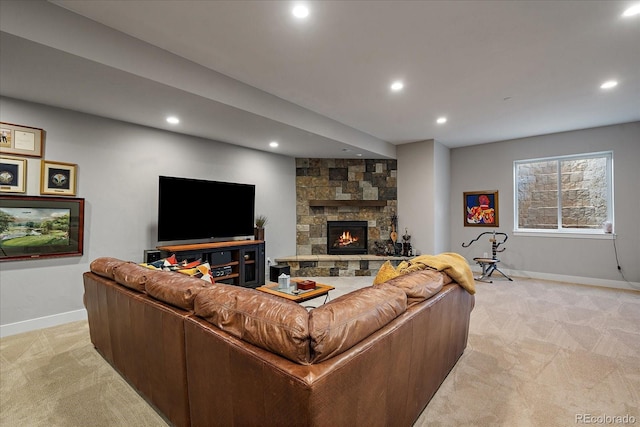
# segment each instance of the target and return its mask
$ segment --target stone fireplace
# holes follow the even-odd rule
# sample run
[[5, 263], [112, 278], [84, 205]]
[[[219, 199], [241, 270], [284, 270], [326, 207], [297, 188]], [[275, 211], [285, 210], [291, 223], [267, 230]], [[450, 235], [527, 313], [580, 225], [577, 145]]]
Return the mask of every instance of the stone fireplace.
[[368, 221], [327, 221], [327, 254], [332, 255], [368, 254]]
[[[380, 243], [387, 244], [391, 231], [391, 219], [397, 212], [397, 161], [393, 159], [324, 159], [296, 158], [296, 212], [297, 216], [296, 255], [276, 258], [276, 263], [289, 264], [293, 277], [373, 276], [387, 260], [396, 265], [407, 257], [377, 256]], [[345, 230], [332, 231], [329, 224], [334, 222], [360, 223], [362, 228], [354, 229], [350, 226]], [[332, 252], [337, 239], [339, 252]]]
[[297, 158], [296, 163], [297, 226], [296, 247], [296, 255], [330, 255], [328, 244], [328, 221], [362, 221], [368, 224], [365, 250], [359, 253], [372, 255], [376, 253], [376, 243], [387, 241], [391, 231], [391, 218], [397, 211], [397, 161], [388, 159], [311, 159]]

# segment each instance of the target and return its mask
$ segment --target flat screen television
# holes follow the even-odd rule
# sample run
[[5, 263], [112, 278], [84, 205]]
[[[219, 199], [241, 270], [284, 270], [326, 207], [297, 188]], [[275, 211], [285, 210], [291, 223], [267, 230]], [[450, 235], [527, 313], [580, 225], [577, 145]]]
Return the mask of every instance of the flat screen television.
[[159, 176], [158, 231], [158, 242], [218, 240], [217, 239], [254, 236], [255, 185], [163, 176]]

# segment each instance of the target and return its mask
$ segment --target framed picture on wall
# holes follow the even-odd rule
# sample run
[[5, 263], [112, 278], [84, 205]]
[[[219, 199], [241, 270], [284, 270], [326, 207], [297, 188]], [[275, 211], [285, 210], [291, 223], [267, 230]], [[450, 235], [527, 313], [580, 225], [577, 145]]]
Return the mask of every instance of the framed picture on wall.
[[492, 190], [490, 191], [484, 191], [464, 192], [464, 226], [479, 226], [498, 227], [499, 223], [498, 208], [498, 190]]
[[48, 257], [79, 256], [83, 255], [84, 199], [49, 197], [5, 195], [0, 195], [0, 233], [3, 237], [0, 241], [0, 261], [43, 258]]
[[38, 157], [42, 157], [43, 147], [43, 130], [39, 128], [0, 122], [0, 154], [10, 154], [22, 156]]
[[76, 184], [77, 164], [57, 162], [46, 160], [41, 160], [41, 194], [46, 195], [76, 196]]
[[7, 156], [0, 156], [0, 193], [26, 193], [26, 173], [27, 163], [27, 159]]

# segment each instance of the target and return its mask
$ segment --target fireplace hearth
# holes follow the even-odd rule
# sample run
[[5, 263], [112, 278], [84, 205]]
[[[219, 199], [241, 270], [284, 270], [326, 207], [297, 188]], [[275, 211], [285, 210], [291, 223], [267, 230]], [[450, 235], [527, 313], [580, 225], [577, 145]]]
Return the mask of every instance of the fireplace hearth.
[[368, 254], [368, 221], [327, 221], [327, 254]]

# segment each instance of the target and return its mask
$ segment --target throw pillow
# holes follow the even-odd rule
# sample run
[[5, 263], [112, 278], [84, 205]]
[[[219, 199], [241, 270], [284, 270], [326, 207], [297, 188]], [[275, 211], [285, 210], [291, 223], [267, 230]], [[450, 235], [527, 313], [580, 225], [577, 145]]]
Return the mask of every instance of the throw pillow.
[[392, 265], [390, 261], [386, 261], [381, 267], [378, 272], [375, 278], [374, 277], [373, 285], [377, 285], [385, 282], [398, 276], [400, 276], [398, 272]]
[[215, 283], [215, 281], [210, 271], [211, 270], [210, 266], [211, 265], [207, 262], [196, 267], [199, 272], [201, 275], [200, 279], [207, 281], [211, 283]]

